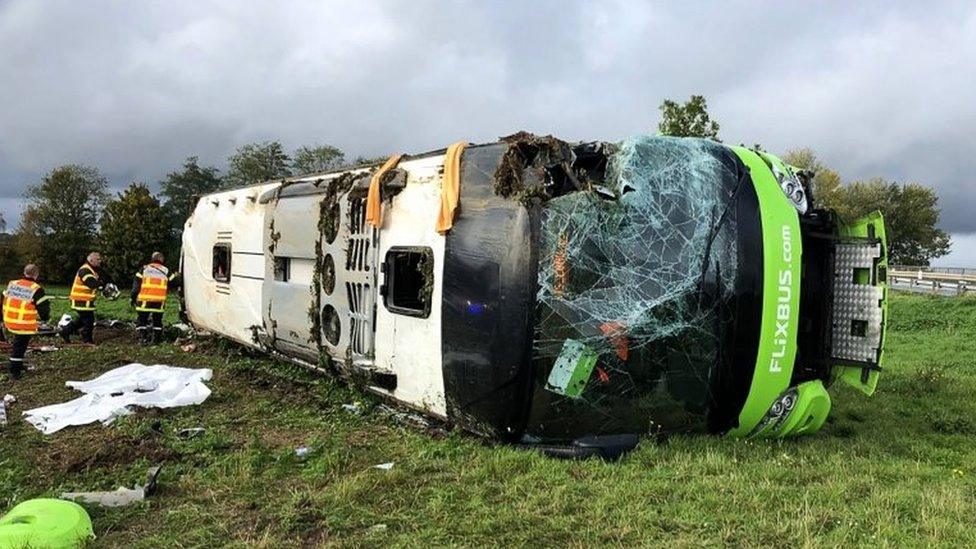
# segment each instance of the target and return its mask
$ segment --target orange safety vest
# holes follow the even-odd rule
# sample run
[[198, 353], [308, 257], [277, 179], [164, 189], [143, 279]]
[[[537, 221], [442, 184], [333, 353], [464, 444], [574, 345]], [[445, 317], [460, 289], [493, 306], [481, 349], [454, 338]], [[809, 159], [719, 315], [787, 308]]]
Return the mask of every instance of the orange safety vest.
[[96, 290], [90, 288], [83, 283], [92, 277], [97, 280], [99, 277], [93, 268], [86, 263], [79, 270], [74, 279], [69, 296], [72, 309], [77, 310], [95, 310]]
[[3, 293], [3, 321], [9, 331], [15, 334], [32, 335], [38, 333], [38, 316], [34, 296], [40, 285], [31, 280], [25, 279], [10, 281], [6, 289]]
[[168, 269], [160, 263], [149, 263], [136, 276], [141, 279], [140, 290], [136, 299], [136, 311], [158, 312], [163, 310], [167, 296], [168, 284], [171, 279]]

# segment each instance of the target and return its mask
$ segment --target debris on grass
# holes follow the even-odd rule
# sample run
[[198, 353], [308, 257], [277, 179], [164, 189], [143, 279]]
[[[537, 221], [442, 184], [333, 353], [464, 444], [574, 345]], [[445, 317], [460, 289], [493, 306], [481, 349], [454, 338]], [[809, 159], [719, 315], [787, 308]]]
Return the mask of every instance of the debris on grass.
[[6, 394], [0, 402], [0, 425], [7, 425], [7, 408], [17, 401], [16, 397], [10, 394]]
[[398, 423], [411, 427], [426, 430], [433, 428], [433, 421], [425, 417], [415, 413], [399, 410], [391, 406], [382, 403], [378, 408], [380, 412], [385, 414]]
[[348, 412], [353, 414], [358, 415], [362, 412], [361, 403], [357, 401], [350, 404], [342, 404], [342, 408]]
[[189, 343], [189, 344], [182, 345], [180, 348], [183, 352], [188, 353], [192, 353], [196, 351], [197, 346], [193, 343]]
[[162, 466], [155, 466], [148, 469], [146, 483], [142, 485], [136, 485], [132, 489], [120, 487], [114, 491], [76, 492], [66, 492], [61, 494], [61, 499], [90, 504], [95, 504], [106, 507], [119, 507], [143, 500], [148, 496], [155, 492], [157, 485], [157, 478]]
[[373, 466], [373, 468], [383, 470], [390, 470], [394, 467], [394, 462], [386, 462], [388, 463], [384, 463], [378, 464]]
[[57, 329], [62, 329], [71, 323], [72, 319], [72, 315], [66, 313], [61, 316], [57, 325]]
[[133, 323], [127, 321], [116, 319], [100, 319], [95, 322], [95, 326], [99, 327], [110, 328], [127, 328], [135, 326]]
[[192, 428], [185, 428], [178, 431], [178, 437], [185, 439], [191, 439], [201, 435], [205, 433], [206, 429], [202, 427], [196, 427]]
[[203, 382], [212, 379], [212, 369], [192, 369], [161, 365], [146, 366], [134, 363], [111, 370], [92, 380], [85, 382], [68, 381], [67, 386], [86, 394], [71, 401], [25, 411], [26, 420], [45, 434], [51, 434], [71, 425], [82, 425], [98, 421], [105, 425], [112, 423], [116, 418], [133, 413], [135, 407], [154, 408], [168, 408], [200, 404], [208, 398], [211, 392]]
[[184, 323], [178, 323], [170, 325], [171, 329], [178, 331], [184, 334], [193, 334], [193, 328], [188, 325]]

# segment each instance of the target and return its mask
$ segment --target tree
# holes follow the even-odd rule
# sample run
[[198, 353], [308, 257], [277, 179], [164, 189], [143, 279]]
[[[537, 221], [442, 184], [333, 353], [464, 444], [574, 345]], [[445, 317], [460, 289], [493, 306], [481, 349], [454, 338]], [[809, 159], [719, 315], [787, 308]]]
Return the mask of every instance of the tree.
[[163, 250], [171, 238], [170, 225], [157, 198], [152, 195], [146, 185], [139, 183], [133, 183], [106, 205], [101, 221], [99, 240], [101, 250], [106, 258], [104, 266], [112, 278], [118, 283], [124, 284], [130, 281], [137, 269], [148, 262], [152, 252]]
[[279, 142], [273, 141], [260, 143], [242, 145], [228, 160], [228, 169], [225, 179], [226, 186], [238, 186], [262, 182], [291, 176], [290, 159]]
[[669, 99], [665, 100], [658, 109], [663, 113], [658, 126], [659, 130], [663, 135], [679, 137], [697, 137], [706, 138], [718, 141], [718, 133], [720, 126], [717, 122], [711, 120], [707, 110], [707, 102], [703, 95], [692, 95], [688, 101], [682, 105]]
[[[13, 235], [3, 232], [0, 235], [0, 279], [4, 282], [20, 278], [24, 265], [16, 249]], [[41, 273], [45, 275], [48, 273]]]
[[296, 150], [293, 156], [292, 167], [293, 173], [298, 174], [306, 174], [330, 171], [342, 166], [345, 160], [345, 154], [339, 149], [330, 145], [320, 145], [312, 147], [304, 146]]
[[837, 209], [842, 208], [841, 197], [843, 192], [840, 175], [823, 164], [811, 148], [801, 148], [788, 151], [782, 158], [788, 164], [814, 173], [812, 184], [812, 194], [815, 205], [820, 208]]
[[37, 263], [48, 280], [69, 283], [80, 263], [94, 247], [98, 220], [107, 197], [107, 180], [94, 168], [77, 165], [67, 165], [55, 169], [45, 176], [40, 184], [28, 187], [25, 193], [27, 204], [16, 235], [16, 249], [23, 261]]
[[221, 188], [223, 183], [218, 174], [219, 170], [213, 167], [200, 167], [197, 156], [191, 156], [185, 160], [182, 170], [169, 173], [160, 183], [161, 194], [166, 200], [163, 206], [163, 210], [172, 227], [174, 236], [178, 236], [182, 231], [183, 225], [190, 212], [195, 197], [217, 191]]
[[854, 182], [841, 188], [839, 214], [844, 219], [849, 221], [868, 214], [875, 210], [879, 210], [884, 214], [890, 264], [927, 266], [931, 259], [946, 255], [950, 249], [950, 238], [946, 232], [936, 227], [939, 219], [938, 197], [933, 189], [916, 183], [900, 185], [880, 178], [876, 178], [865, 182]]

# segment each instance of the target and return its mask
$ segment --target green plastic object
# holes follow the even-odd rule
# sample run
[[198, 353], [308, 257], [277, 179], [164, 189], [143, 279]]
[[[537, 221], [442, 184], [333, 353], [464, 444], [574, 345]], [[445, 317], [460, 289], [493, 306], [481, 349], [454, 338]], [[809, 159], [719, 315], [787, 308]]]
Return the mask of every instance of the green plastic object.
[[772, 405], [764, 417], [748, 436], [748, 438], [780, 438], [800, 436], [814, 433], [819, 430], [827, 419], [831, 406], [831, 399], [821, 380], [812, 380], [790, 388], [783, 393]]
[[43, 548], [67, 549], [79, 547], [95, 537], [93, 532], [91, 520], [84, 508], [73, 502], [63, 500], [42, 498], [25, 501], [16, 506], [0, 519], [0, 549]]
[[572, 398], [580, 398], [598, 358], [596, 351], [577, 340], [566, 340], [547, 381], [547, 390]]

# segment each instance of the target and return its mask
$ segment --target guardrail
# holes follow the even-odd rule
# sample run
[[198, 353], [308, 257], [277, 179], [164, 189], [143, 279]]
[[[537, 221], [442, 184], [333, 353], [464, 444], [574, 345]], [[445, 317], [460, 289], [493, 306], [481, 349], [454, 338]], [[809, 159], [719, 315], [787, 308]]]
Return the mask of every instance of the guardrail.
[[976, 291], [976, 269], [968, 268], [923, 267], [893, 266], [888, 269], [888, 286], [894, 289], [945, 295], [963, 295], [969, 292]]

